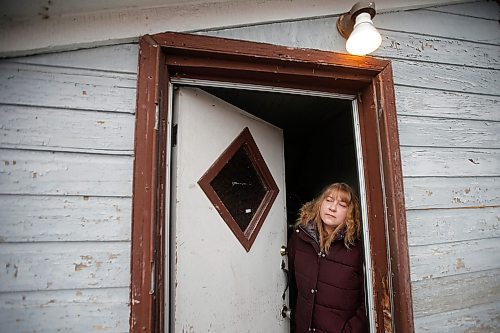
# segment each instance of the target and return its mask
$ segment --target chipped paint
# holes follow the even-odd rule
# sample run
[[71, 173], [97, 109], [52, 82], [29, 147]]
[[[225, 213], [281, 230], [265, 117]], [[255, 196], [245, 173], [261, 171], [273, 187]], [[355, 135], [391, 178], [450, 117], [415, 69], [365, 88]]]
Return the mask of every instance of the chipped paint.
[[465, 266], [464, 259], [462, 258], [458, 258], [456, 262], [456, 268], [457, 270], [465, 268]]
[[85, 264], [81, 263], [79, 264], [74, 264], [75, 266], [74, 268], [75, 272], [78, 271], [80, 271], [85, 268], [88, 268], [89, 266]]
[[55, 299], [50, 299], [49, 301], [43, 304], [40, 304], [40, 306], [41, 308], [46, 307], [51, 304], [52, 304], [56, 303]]
[[93, 328], [94, 329], [99, 332], [106, 331], [108, 331], [112, 328], [111, 327], [103, 325], [94, 325]]

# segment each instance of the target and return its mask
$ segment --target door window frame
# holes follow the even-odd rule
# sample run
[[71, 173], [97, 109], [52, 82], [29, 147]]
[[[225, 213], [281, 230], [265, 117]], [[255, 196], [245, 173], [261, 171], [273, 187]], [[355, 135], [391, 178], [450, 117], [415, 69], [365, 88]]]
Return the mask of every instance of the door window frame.
[[168, 148], [172, 137], [168, 125], [170, 114], [171, 78], [194, 79], [271, 86], [356, 96], [363, 158], [364, 185], [367, 207], [367, 224], [370, 247], [371, 276], [373, 295], [375, 332], [414, 332], [403, 182], [391, 61], [369, 57], [361, 57], [325, 51], [293, 48], [268, 44], [170, 32], [143, 36], [139, 42], [139, 60], [136, 107], [134, 176], [133, 180], [130, 315], [130, 332], [163, 332], [166, 324], [166, 306], [168, 302], [165, 293], [167, 261], [165, 243], [168, 237], [168, 228], [165, 223], [168, 212], [166, 205]]

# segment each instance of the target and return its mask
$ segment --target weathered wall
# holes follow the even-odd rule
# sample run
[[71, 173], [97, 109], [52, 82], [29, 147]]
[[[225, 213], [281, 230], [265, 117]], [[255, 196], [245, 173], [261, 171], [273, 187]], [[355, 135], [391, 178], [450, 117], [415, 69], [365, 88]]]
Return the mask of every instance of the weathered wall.
[[[137, 45], [115, 46], [0, 61], [0, 265], [0, 332], [98, 332], [128, 332], [128, 299], [130, 272], [130, 211], [137, 52]], [[376, 15], [375, 22], [384, 36], [383, 46], [374, 54], [393, 60], [408, 222], [416, 332], [500, 332], [500, 265], [497, 254], [500, 250], [500, 102], [500, 36], [498, 22], [498, 6], [494, 1]], [[344, 41], [337, 35], [334, 17], [245, 27], [209, 32], [214, 35], [344, 52]]]
[[132, 165], [137, 57], [137, 45], [122, 45], [82, 51], [2, 60], [0, 66], [0, 263], [0, 332], [127, 332], [129, 327], [130, 237]]
[[[350, 0], [173, 0], [113, 0], [95, 1], [67, 0], [61, 1], [39, 0], [0, 1], [0, 57], [26, 55], [44, 52], [66, 51], [79, 48], [137, 41], [140, 35], [153, 34], [169, 31], [194, 31], [202, 29], [213, 29], [246, 25], [339, 14], [348, 11], [355, 1]], [[377, 11], [390, 11], [429, 6], [438, 3], [456, 3], [464, 0], [377, 0]]]
[[[403, 168], [410, 250], [411, 274], [416, 332], [500, 332], [500, 262], [497, 257], [500, 250], [500, 47], [499, 6], [494, 1], [472, 3], [376, 15], [374, 22], [383, 36], [383, 45], [374, 55], [392, 60], [393, 66]], [[307, 47], [344, 52], [344, 43], [335, 31], [336, 17], [313, 20], [272, 24], [207, 32], [211, 35], [273, 43], [297, 47]]]

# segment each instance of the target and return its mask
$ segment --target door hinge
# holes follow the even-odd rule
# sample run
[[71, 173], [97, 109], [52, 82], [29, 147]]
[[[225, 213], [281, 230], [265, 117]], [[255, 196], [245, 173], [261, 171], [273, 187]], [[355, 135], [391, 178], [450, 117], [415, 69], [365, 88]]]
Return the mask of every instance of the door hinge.
[[174, 147], [177, 145], [178, 125], [179, 124], [175, 124], [172, 128], [171, 142], [171, 146]]

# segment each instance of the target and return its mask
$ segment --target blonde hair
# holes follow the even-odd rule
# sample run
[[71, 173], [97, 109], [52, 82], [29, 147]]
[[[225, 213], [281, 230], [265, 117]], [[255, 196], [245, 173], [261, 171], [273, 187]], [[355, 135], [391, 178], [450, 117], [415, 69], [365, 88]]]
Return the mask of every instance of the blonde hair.
[[[355, 243], [355, 241], [361, 238], [361, 228], [359, 204], [358, 198], [352, 188], [348, 185], [344, 183], [333, 183], [324, 189], [319, 196], [303, 205], [300, 210], [300, 214], [296, 225], [306, 225], [310, 222], [314, 222], [318, 232], [321, 251], [328, 252], [332, 242], [339, 233], [345, 229], [344, 241], [344, 245], [348, 248]], [[348, 209], [345, 221], [341, 224], [330, 234], [325, 230], [323, 221], [320, 216], [320, 209], [322, 202], [329, 196], [339, 199], [347, 203]]]

